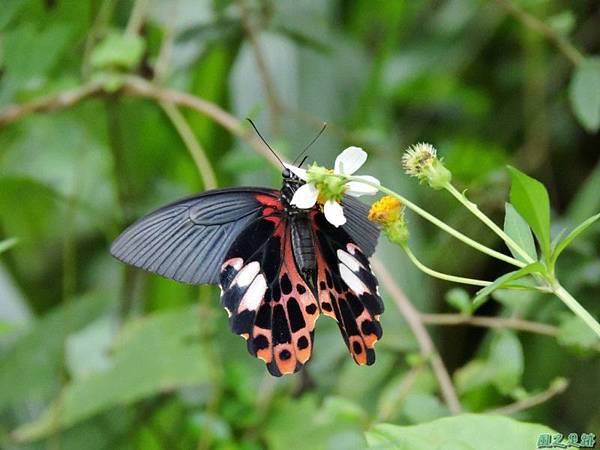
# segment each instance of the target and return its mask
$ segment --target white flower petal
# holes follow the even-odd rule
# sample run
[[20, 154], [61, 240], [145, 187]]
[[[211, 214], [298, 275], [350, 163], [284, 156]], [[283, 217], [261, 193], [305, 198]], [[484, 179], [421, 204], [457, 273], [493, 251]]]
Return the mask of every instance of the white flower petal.
[[344, 215], [343, 208], [340, 204], [332, 200], [327, 200], [324, 206], [324, 214], [327, 220], [332, 224], [337, 227], [346, 223], [346, 219]]
[[295, 192], [291, 202], [291, 204], [301, 209], [308, 209], [314, 206], [317, 200], [319, 193], [318, 189], [312, 184], [308, 183], [303, 185]]
[[338, 155], [335, 161], [334, 170], [334, 174], [339, 174], [350, 175], [357, 171], [365, 162], [367, 158], [367, 153], [359, 147], [352, 146], [347, 148]]
[[284, 163], [284, 166], [301, 179], [305, 181], [307, 180], [307, 170], [294, 166], [293, 165]]
[[[358, 197], [362, 195], [373, 195], [379, 192], [377, 188], [359, 181], [353, 181], [346, 183], [346, 194], [351, 196]], [[364, 180], [378, 185], [380, 184], [379, 180], [371, 176], [366, 175], [364, 176], [354, 176], [357, 178], [365, 179]]]

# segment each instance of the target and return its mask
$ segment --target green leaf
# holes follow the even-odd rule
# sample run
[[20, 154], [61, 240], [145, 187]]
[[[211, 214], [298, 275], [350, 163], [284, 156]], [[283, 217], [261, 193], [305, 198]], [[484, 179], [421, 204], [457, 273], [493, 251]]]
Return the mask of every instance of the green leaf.
[[521, 422], [507, 417], [487, 415], [466, 414], [443, 418], [427, 423], [409, 426], [400, 426], [388, 424], [377, 424], [367, 434], [368, 448], [407, 450], [430, 450], [434, 449], [455, 450], [479, 450], [483, 449], [506, 450], [530, 450], [535, 448], [539, 434], [555, 432], [544, 425]]
[[136, 35], [117, 33], [119, 32], [112, 32], [94, 48], [90, 59], [93, 66], [98, 69], [104, 69], [119, 68], [127, 70], [133, 68], [140, 62], [144, 52], [145, 46], [144, 40], [140, 37]]
[[28, 21], [24, 21], [19, 26], [4, 33], [2, 45], [4, 69], [2, 89], [0, 93], [6, 95], [8, 101], [12, 101], [15, 94], [22, 92], [33, 92], [47, 86], [52, 69], [56, 67], [72, 42], [74, 29], [73, 24], [65, 23], [51, 22], [44, 27], [39, 27]]
[[112, 356], [110, 368], [72, 381], [65, 386], [60, 401], [53, 404], [35, 421], [22, 426], [15, 431], [17, 440], [26, 441], [42, 438], [58, 428], [66, 428], [94, 415], [111, 409], [118, 405], [128, 404], [145, 397], [184, 386], [188, 386], [208, 381], [209, 377], [200, 341], [197, 337], [198, 330], [197, 315], [195, 308], [186, 307], [181, 309], [140, 319], [127, 323]]
[[533, 231], [539, 243], [543, 255], [548, 258], [550, 255], [550, 207], [548, 194], [544, 185], [540, 182], [526, 175], [513, 167], [507, 166], [512, 179], [510, 194], [511, 203], [519, 214], [525, 219]]
[[64, 358], [66, 367], [73, 378], [84, 377], [91, 373], [109, 368], [111, 364], [110, 359], [111, 346], [113, 342], [115, 330], [119, 330], [118, 317], [106, 314], [79, 331], [71, 334], [65, 341], [65, 351]]
[[445, 298], [446, 302], [460, 312], [464, 314], [469, 314], [471, 309], [471, 303], [469, 294], [465, 290], [461, 288], [452, 288], [446, 293]]
[[559, 344], [582, 356], [592, 354], [596, 348], [600, 345], [600, 341], [597, 336], [579, 317], [571, 315], [565, 315], [559, 327], [559, 333], [557, 337], [557, 340]]
[[[504, 225], [504, 230], [533, 260], [537, 260], [537, 253], [534, 240], [529, 226], [525, 220], [519, 214], [511, 204], [507, 202], [505, 206], [506, 211]], [[509, 245], [508, 246], [511, 252], [516, 259], [526, 262], [524, 258]]]
[[0, 31], [16, 16], [17, 16], [21, 9], [25, 6], [25, 2], [21, 0], [6, 0], [3, 2], [3, 6], [0, 10]]
[[487, 360], [480, 358], [472, 359], [456, 371], [453, 376], [457, 391], [462, 396], [469, 393], [486, 387], [492, 384], [493, 375], [487, 362]]
[[600, 58], [588, 58], [577, 67], [569, 86], [569, 96], [572, 108], [577, 118], [583, 127], [592, 134], [600, 129]]
[[489, 354], [487, 363], [491, 370], [493, 385], [503, 394], [507, 395], [520, 385], [524, 367], [524, 358], [521, 344], [515, 333], [506, 330], [495, 334], [490, 343]]
[[491, 284], [481, 289], [473, 300], [471, 310], [473, 312], [481, 306], [485, 302], [487, 298], [494, 290], [498, 289], [512, 281], [517, 280], [533, 273], [540, 273], [545, 270], [544, 266], [538, 262], [534, 262], [516, 271], [510, 272], [503, 275], [498, 278]]
[[553, 252], [551, 259], [552, 266], [556, 261], [559, 256], [568, 246], [573, 240], [583, 232], [590, 226], [600, 218], [600, 213], [589, 218], [579, 225], [574, 229], [561, 241], [557, 245]]
[[402, 409], [402, 415], [412, 423], [420, 423], [433, 420], [439, 418], [449, 415], [449, 411], [446, 405], [442, 403], [438, 396], [430, 393], [418, 392], [411, 392], [406, 395]]
[[455, 372], [454, 378], [458, 392], [462, 395], [477, 391], [483, 391], [486, 387], [493, 386], [500, 394], [509, 395], [520, 386], [524, 368], [524, 358], [521, 344], [516, 334], [508, 330], [495, 332], [493, 335], [484, 357], [480, 357], [472, 360]]
[[95, 293], [72, 299], [67, 303], [59, 307], [38, 321], [30, 331], [18, 339], [9, 350], [2, 354], [0, 361], [0, 412], [3, 408], [33, 399], [46, 399], [57, 390], [62, 366], [62, 355], [65, 336], [65, 324], [69, 322], [69, 329], [73, 332], [78, 331], [111, 307], [113, 302], [103, 293]]
[[570, 223], [579, 223], [583, 221], [600, 210], [600, 197], [598, 193], [600, 190], [600, 163], [596, 163], [595, 167], [580, 186], [577, 192], [570, 202], [567, 209], [566, 218]]
[[18, 240], [17, 238], [12, 238], [1, 241], [0, 242], [0, 254], [6, 251], [12, 247], [17, 244]]
[[564, 35], [568, 35], [574, 28], [576, 24], [576, 18], [573, 12], [569, 10], [566, 10], [559, 13], [548, 18], [547, 21], [548, 25], [557, 32]]
[[294, 24], [281, 24], [275, 24], [272, 28], [275, 32], [284, 36], [292, 41], [300, 47], [305, 47], [326, 55], [331, 54], [331, 47], [327, 42], [323, 41], [318, 38], [305, 33], [302, 29], [296, 29], [291, 26]]
[[338, 448], [353, 450], [365, 449], [366, 445], [363, 431], [366, 426], [366, 414], [360, 407], [345, 399], [333, 399], [326, 398], [322, 405], [315, 395], [305, 395], [299, 398], [284, 398], [275, 404], [269, 420], [264, 429], [264, 438], [267, 444], [267, 448], [274, 450], [304, 450]]

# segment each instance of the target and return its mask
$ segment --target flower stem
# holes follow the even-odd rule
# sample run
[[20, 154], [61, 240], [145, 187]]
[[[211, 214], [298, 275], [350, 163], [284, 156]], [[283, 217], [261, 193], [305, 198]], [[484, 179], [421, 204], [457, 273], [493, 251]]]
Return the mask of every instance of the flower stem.
[[563, 302], [567, 306], [596, 333], [597, 336], [600, 337], [600, 325], [596, 319], [564, 288], [556, 280], [551, 284], [554, 294], [560, 298]]
[[468, 245], [483, 253], [495, 258], [501, 260], [518, 267], [523, 267], [528, 264], [515, 259], [509, 256], [496, 251], [468, 237], [445, 223], [399, 194], [379, 184], [365, 180], [359, 177], [347, 176], [347, 180], [352, 181], [358, 181], [376, 188], [380, 191], [401, 201], [405, 206], [451, 235]]
[[451, 184], [449, 182], [444, 188], [452, 195], [474, 215], [479, 219], [495, 233], [506, 243], [508, 247], [516, 252], [528, 263], [534, 262], [533, 258], [524, 250], [509, 236], [499, 227], [485, 214], [480, 210], [476, 204], [470, 201]]
[[409, 258], [420, 270], [429, 275], [436, 278], [444, 280], [463, 284], [479, 286], [487, 286], [491, 284], [491, 282], [482, 280], [474, 279], [451, 275], [436, 271], [428, 267], [421, 263], [406, 244], [400, 245]]

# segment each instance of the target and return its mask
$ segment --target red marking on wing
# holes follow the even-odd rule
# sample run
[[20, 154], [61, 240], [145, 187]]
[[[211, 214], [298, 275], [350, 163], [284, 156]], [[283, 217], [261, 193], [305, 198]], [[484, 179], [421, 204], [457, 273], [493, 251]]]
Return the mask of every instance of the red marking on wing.
[[257, 194], [255, 197], [257, 201], [266, 207], [269, 207], [275, 210], [279, 211], [283, 211], [284, 207], [277, 197], [271, 196], [272, 195]]
[[277, 217], [279, 218], [284, 211], [284, 207], [278, 198], [269, 195], [257, 194], [256, 197], [257, 201], [263, 206], [262, 212], [262, 216], [276, 223], [278, 222], [273, 217]]
[[[265, 362], [270, 373], [276, 376], [293, 373], [301, 369], [311, 356], [313, 343], [313, 331], [319, 312], [317, 301], [296, 267], [290, 235], [289, 224], [279, 215], [262, 218], [263, 225], [255, 225], [256, 230], [250, 230], [242, 236], [239, 245], [235, 244], [221, 270], [222, 303], [231, 315], [230, 320], [233, 331], [246, 339], [249, 352]], [[276, 226], [270, 231], [268, 243], [255, 242], [257, 231], [268, 222], [274, 222]], [[252, 291], [252, 287], [261, 286], [263, 276], [267, 286], [266, 291], [259, 289]], [[238, 253], [248, 251], [249, 247], [253, 252], [242, 255]], [[257, 274], [255, 270], [258, 261], [261, 265]], [[277, 267], [265, 267], [264, 264], [274, 265]], [[260, 299], [256, 293], [263, 294]]]
[[[321, 236], [316, 243], [317, 275], [317, 291], [322, 313], [337, 321], [344, 340], [356, 363], [363, 365], [373, 364], [375, 359], [374, 346], [383, 334], [379, 321], [383, 306], [377, 290], [377, 281], [372, 273], [367, 259], [359, 248], [343, 230], [334, 228], [321, 223], [320, 235], [316, 232], [319, 226], [315, 213], [311, 215], [315, 236]], [[339, 253], [343, 256], [347, 264], [340, 260]]]

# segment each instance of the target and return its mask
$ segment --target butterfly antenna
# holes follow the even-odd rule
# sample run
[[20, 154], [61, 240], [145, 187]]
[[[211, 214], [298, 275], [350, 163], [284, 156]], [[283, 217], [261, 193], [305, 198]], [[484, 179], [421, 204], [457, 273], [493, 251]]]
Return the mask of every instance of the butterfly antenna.
[[281, 159], [277, 154], [270, 146], [261, 134], [258, 129], [254, 122], [249, 118], [245, 118], [251, 125], [261, 140], [271, 152], [272, 152], [275, 157], [284, 168], [286, 167], [282, 160]]
[[308, 155], [306, 155], [306, 157], [305, 155], [299, 164], [298, 167], [302, 167], [302, 166], [308, 157]]
[[[320, 130], [317, 134], [311, 141], [298, 155], [294, 160], [292, 164], [296, 165], [295, 164], [298, 159], [303, 156], [306, 151], [316, 142], [323, 133], [327, 127], [327, 123], [325, 122], [324, 122], [321, 129]], [[306, 158], [302, 161], [304, 162]], [[303, 164], [301, 163], [299, 166]]]

